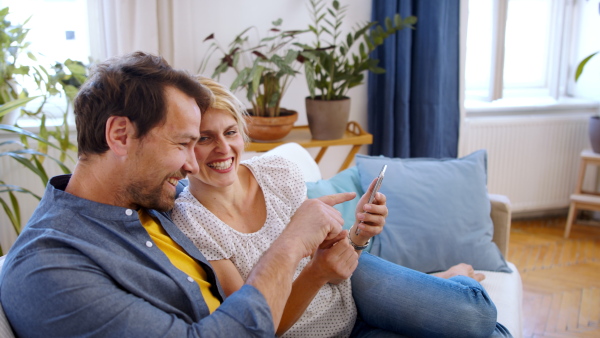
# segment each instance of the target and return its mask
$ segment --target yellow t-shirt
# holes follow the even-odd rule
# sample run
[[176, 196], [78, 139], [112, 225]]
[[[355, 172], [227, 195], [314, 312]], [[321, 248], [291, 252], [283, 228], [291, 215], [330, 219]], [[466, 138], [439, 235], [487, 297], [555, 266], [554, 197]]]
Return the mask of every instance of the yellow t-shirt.
[[185, 250], [174, 241], [170, 237], [159, 223], [145, 211], [142, 210], [138, 211], [140, 221], [158, 247], [165, 253], [173, 265], [194, 279], [200, 287], [201, 292], [208, 307], [211, 313], [220, 305], [219, 299], [213, 295], [210, 289], [211, 284], [207, 280], [207, 275], [203, 268], [191, 257], [185, 251]]

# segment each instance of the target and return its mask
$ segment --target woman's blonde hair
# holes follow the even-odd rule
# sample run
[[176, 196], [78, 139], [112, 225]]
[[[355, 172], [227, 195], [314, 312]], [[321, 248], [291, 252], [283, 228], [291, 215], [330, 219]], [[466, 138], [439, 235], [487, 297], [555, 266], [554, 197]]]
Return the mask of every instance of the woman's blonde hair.
[[210, 108], [228, 111], [238, 124], [238, 128], [245, 142], [249, 141], [247, 134], [247, 130], [245, 118], [247, 114], [246, 110], [240, 100], [223, 85], [209, 78], [198, 75], [196, 77], [198, 81], [212, 92], [213, 99], [212, 97]]

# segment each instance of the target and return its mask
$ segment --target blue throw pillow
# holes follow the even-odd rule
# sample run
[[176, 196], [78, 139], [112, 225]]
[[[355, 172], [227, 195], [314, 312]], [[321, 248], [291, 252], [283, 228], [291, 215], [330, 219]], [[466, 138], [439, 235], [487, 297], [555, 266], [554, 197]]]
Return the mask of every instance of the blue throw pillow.
[[354, 166], [339, 173], [327, 180], [320, 180], [316, 182], [307, 182], [307, 192], [308, 198], [316, 198], [321, 196], [344, 192], [357, 192], [357, 197], [352, 200], [333, 206], [339, 211], [340, 211], [344, 219], [344, 229], [348, 229], [355, 223], [355, 212], [358, 201], [363, 193], [360, 182], [357, 167]]
[[380, 191], [386, 195], [389, 212], [384, 229], [381, 234], [373, 239], [371, 253], [406, 267], [427, 273], [443, 271], [458, 263], [468, 263], [478, 270], [511, 272], [495, 243], [492, 242], [493, 224], [490, 216], [491, 206], [486, 187], [487, 182], [486, 169], [487, 154], [485, 150], [480, 150], [459, 159], [428, 159], [422, 158], [404, 159], [356, 155], [356, 162], [359, 173], [361, 185], [364, 191], [378, 174], [384, 164], [388, 165]]

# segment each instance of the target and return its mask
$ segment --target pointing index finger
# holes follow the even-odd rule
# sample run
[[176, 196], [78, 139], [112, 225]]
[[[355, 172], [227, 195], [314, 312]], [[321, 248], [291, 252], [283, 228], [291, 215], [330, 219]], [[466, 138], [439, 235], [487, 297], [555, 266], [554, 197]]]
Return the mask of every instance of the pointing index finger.
[[343, 192], [345, 193], [340, 193], [322, 196], [318, 198], [317, 199], [331, 206], [348, 201], [352, 200], [356, 197], [356, 193], [354, 192]]

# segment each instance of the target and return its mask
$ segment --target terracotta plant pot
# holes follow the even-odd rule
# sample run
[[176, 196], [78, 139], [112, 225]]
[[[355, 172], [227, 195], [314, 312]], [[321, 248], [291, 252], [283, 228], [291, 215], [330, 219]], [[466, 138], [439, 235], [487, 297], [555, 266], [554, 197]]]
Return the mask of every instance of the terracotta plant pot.
[[588, 130], [590, 139], [590, 143], [593, 151], [596, 153], [600, 153], [600, 116], [591, 116], [589, 120], [589, 125]]
[[321, 100], [317, 97], [314, 99], [307, 97], [305, 101], [308, 123], [313, 139], [320, 140], [329, 140], [341, 138], [344, 134], [349, 119], [350, 105], [350, 98], [347, 97], [340, 100]]
[[[248, 131], [248, 135], [253, 141], [262, 142], [270, 142], [277, 141], [287, 136], [292, 129], [294, 124], [298, 117], [298, 113], [294, 111], [281, 108], [280, 116], [276, 117], [259, 117], [251, 115], [246, 116], [246, 120]], [[251, 114], [253, 110], [247, 110]]]

